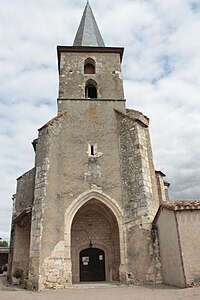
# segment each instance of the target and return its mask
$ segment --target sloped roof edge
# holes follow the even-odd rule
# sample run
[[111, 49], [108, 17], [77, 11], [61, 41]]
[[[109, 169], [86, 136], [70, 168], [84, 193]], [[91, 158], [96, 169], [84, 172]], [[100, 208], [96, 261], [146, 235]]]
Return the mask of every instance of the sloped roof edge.
[[53, 123], [57, 121], [67, 115], [67, 111], [63, 112], [59, 114], [46, 123], [40, 128], [37, 130], [40, 131], [45, 128], [49, 126], [53, 125]]
[[[147, 128], [149, 124], [149, 119], [140, 112], [135, 110], [126, 109], [126, 113], [123, 112], [116, 109], [114, 109], [115, 112], [120, 114], [123, 115], [123, 116], [135, 121], [141, 125]], [[131, 111], [132, 113], [129, 112]]]

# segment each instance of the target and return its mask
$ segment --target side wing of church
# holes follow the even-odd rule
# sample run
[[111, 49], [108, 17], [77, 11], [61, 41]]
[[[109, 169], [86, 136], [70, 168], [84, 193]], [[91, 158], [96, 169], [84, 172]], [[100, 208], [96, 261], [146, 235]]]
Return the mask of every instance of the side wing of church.
[[58, 46], [59, 91], [57, 116], [39, 129], [38, 138], [33, 141], [35, 152], [35, 167], [17, 179], [17, 191], [15, 196], [12, 222], [10, 264], [10, 276], [17, 267], [23, 269], [25, 285], [30, 289], [39, 291], [50, 288], [66, 288], [75, 283], [93, 281], [119, 282], [125, 284], [153, 284], [162, 282], [161, 267], [157, 238], [152, 233], [152, 222], [161, 203], [167, 200], [167, 192], [168, 184], [163, 181], [164, 174], [154, 169], [151, 145], [149, 134], [149, 119], [141, 113], [125, 106], [121, 65], [123, 54], [123, 48], [106, 47], [100, 33], [89, 3], [87, 3], [73, 46]]

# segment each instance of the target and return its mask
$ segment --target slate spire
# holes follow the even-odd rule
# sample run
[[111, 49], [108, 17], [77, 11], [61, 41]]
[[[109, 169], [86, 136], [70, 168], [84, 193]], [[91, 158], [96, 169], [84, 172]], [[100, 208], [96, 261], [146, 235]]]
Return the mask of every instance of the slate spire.
[[97, 24], [89, 2], [88, 0], [86, 6], [87, 7], [85, 7], [81, 21], [75, 38], [73, 46], [79, 46], [98, 47], [105, 47], [105, 45], [101, 35]]

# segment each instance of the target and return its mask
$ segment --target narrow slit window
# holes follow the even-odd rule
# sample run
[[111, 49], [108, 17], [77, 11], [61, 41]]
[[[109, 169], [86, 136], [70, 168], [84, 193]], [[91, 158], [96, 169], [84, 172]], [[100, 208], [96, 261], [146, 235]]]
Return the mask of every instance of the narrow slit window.
[[98, 154], [97, 144], [96, 143], [92, 144], [88, 143], [88, 149], [87, 153], [89, 158], [93, 158], [98, 157], [98, 156], [99, 152]]
[[95, 146], [91, 145], [91, 154], [93, 157], [95, 153], [94, 152], [94, 147]]

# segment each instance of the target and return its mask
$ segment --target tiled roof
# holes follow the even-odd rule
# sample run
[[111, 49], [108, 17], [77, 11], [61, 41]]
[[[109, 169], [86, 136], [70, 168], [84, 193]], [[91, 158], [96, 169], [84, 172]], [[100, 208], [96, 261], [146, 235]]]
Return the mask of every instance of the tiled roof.
[[80, 46], [99, 47], [105, 47], [105, 45], [101, 35], [97, 24], [93, 13], [91, 8], [89, 2], [87, 2], [81, 21], [75, 38], [73, 46]]
[[174, 211], [174, 212], [179, 211], [187, 211], [200, 210], [200, 200], [176, 200], [174, 201], [164, 201], [160, 206], [154, 218], [153, 223], [153, 224], [157, 224], [156, 223], [159, 217], [161, 212], [164, 208]]
[[175, 201], [171, 201], [163, 202], [161, 205], [161, 207], [169, 209], [176, 211], [189, 210], [200, 210], [200, 200], [179, 200]]

